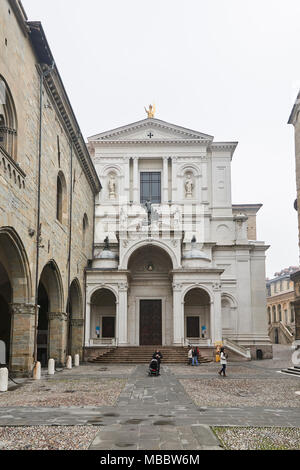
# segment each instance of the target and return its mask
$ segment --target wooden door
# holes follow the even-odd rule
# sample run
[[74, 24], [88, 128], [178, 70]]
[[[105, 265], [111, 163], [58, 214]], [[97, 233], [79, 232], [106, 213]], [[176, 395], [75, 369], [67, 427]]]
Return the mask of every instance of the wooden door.
[[102, 320], [102, 338], [114, 338], [115, 336], [115, 318], [113, 317], [103, 317]]
[[140, 300], [140, 345], [162, 345], [162, 300]]
[[200, 336], [200, 330], [199, 317], [193, 316], [189, 317], [187, 317], [187, 338], [199, 338]]

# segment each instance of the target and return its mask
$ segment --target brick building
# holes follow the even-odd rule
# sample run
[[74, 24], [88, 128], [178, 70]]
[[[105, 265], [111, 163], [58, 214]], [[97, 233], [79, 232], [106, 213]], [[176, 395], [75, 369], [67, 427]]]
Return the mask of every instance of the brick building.
[[67, 353], [81, 353], [84, 331], [84, 285], [85, 269], [92, 255], [93, 239], [94, 202], [101, 186], [58, 71], [41, 24], [37, 22], [29, 22], [19, 0], [1, 0], [0, 5], [0, 235], [0, 345], [10, 369], [15, 375], [27, 375], [32, 369], [35, 358], [45, 364], [49, 357], [53, 357], [59, 363], [64, 363]]
[[267, 313], [269, 329], [269, 335], [272, 343], [279, 344], [289, 344], [293, 342], [295, 338], [295, 318], [294, 307], [295, 295], [294, 284], [291, 278], [292, 274], [299, 270], [299, 267], [293, 267], [293, 266], [276, 273], [272, 279], [267, 279], [266, 288], [267, 286]]

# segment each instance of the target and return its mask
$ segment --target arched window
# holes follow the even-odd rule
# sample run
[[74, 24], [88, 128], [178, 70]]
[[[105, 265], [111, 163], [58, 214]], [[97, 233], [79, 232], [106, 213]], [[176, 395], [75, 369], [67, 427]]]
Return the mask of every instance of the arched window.
[[282, 320], [282, 313], [281, 304], [279, 304], [278, 307], [278, 318], [281, 323]]
[[18, 158], [17, 157], [17, 122], [16, 111], [13, 99], [11, 93], [7, 84], [0, 74], [0, 146], [8, 155], [14, 159]]
[[272, 314], [273, 318], [273, 322], [276, 322], [277, 318], [276, 320], [276, 307], [277, 306], [273, 305], [272, 310], [273, 316]]
[[83, 234], [82, 243], [84, 249], [86, 245], [86, 235], [89, 224], [87, 214], [84, 214], [83, 221]]
[[64, 176], [62, 172], [59, 172], [58, 176], [57, 177], [57, 184], [56, 205], [56, 219], [62, 224], [66, 223], [67, 221], [67, 205], [66, 184]]

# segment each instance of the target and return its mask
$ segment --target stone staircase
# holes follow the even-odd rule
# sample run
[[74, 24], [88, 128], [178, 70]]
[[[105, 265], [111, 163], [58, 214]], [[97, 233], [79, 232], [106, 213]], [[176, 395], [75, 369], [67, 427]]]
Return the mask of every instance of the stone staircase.
[[281, 372], [282, 372], [292, 375], [300, 377], [300, 366], [294, 366], [296, 367], [291, 367], [286, 369], [282, 369]]
[[[139, 346], [137, 347], [124, 347], [114, 348], [100, 354], [95, 358], [89, 359], [89, 362], [102, 364], [106, 363], [131, 364], [149, 364], [153, 354], [157, 348], [160, 350], [163, 356], [162, 364], [187, 364], [188, 358], [188, 347], [152, 346]], [[203, 357], [200, 352], [199, 363], [207, 363], [211, 362], [207, 357]]]

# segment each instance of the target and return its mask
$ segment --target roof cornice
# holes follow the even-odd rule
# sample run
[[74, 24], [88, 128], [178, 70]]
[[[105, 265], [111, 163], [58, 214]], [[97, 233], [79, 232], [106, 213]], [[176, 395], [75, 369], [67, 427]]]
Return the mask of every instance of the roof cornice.
[[95, 145], [95, 146], [99, 145], [103, 146], [108, 145], [135, 145], [139, 144], [146, 145], [153, 145], [157, 144], [162, 145], [174, 144], [179, 145], [209, 145], [211, 141], [207, 140], [194, 139], [180, 140], [175, 140], [147, 139], [142, 140], [141, 138], [136, 140], [107, 140], [89, 141], [89, 143]]

